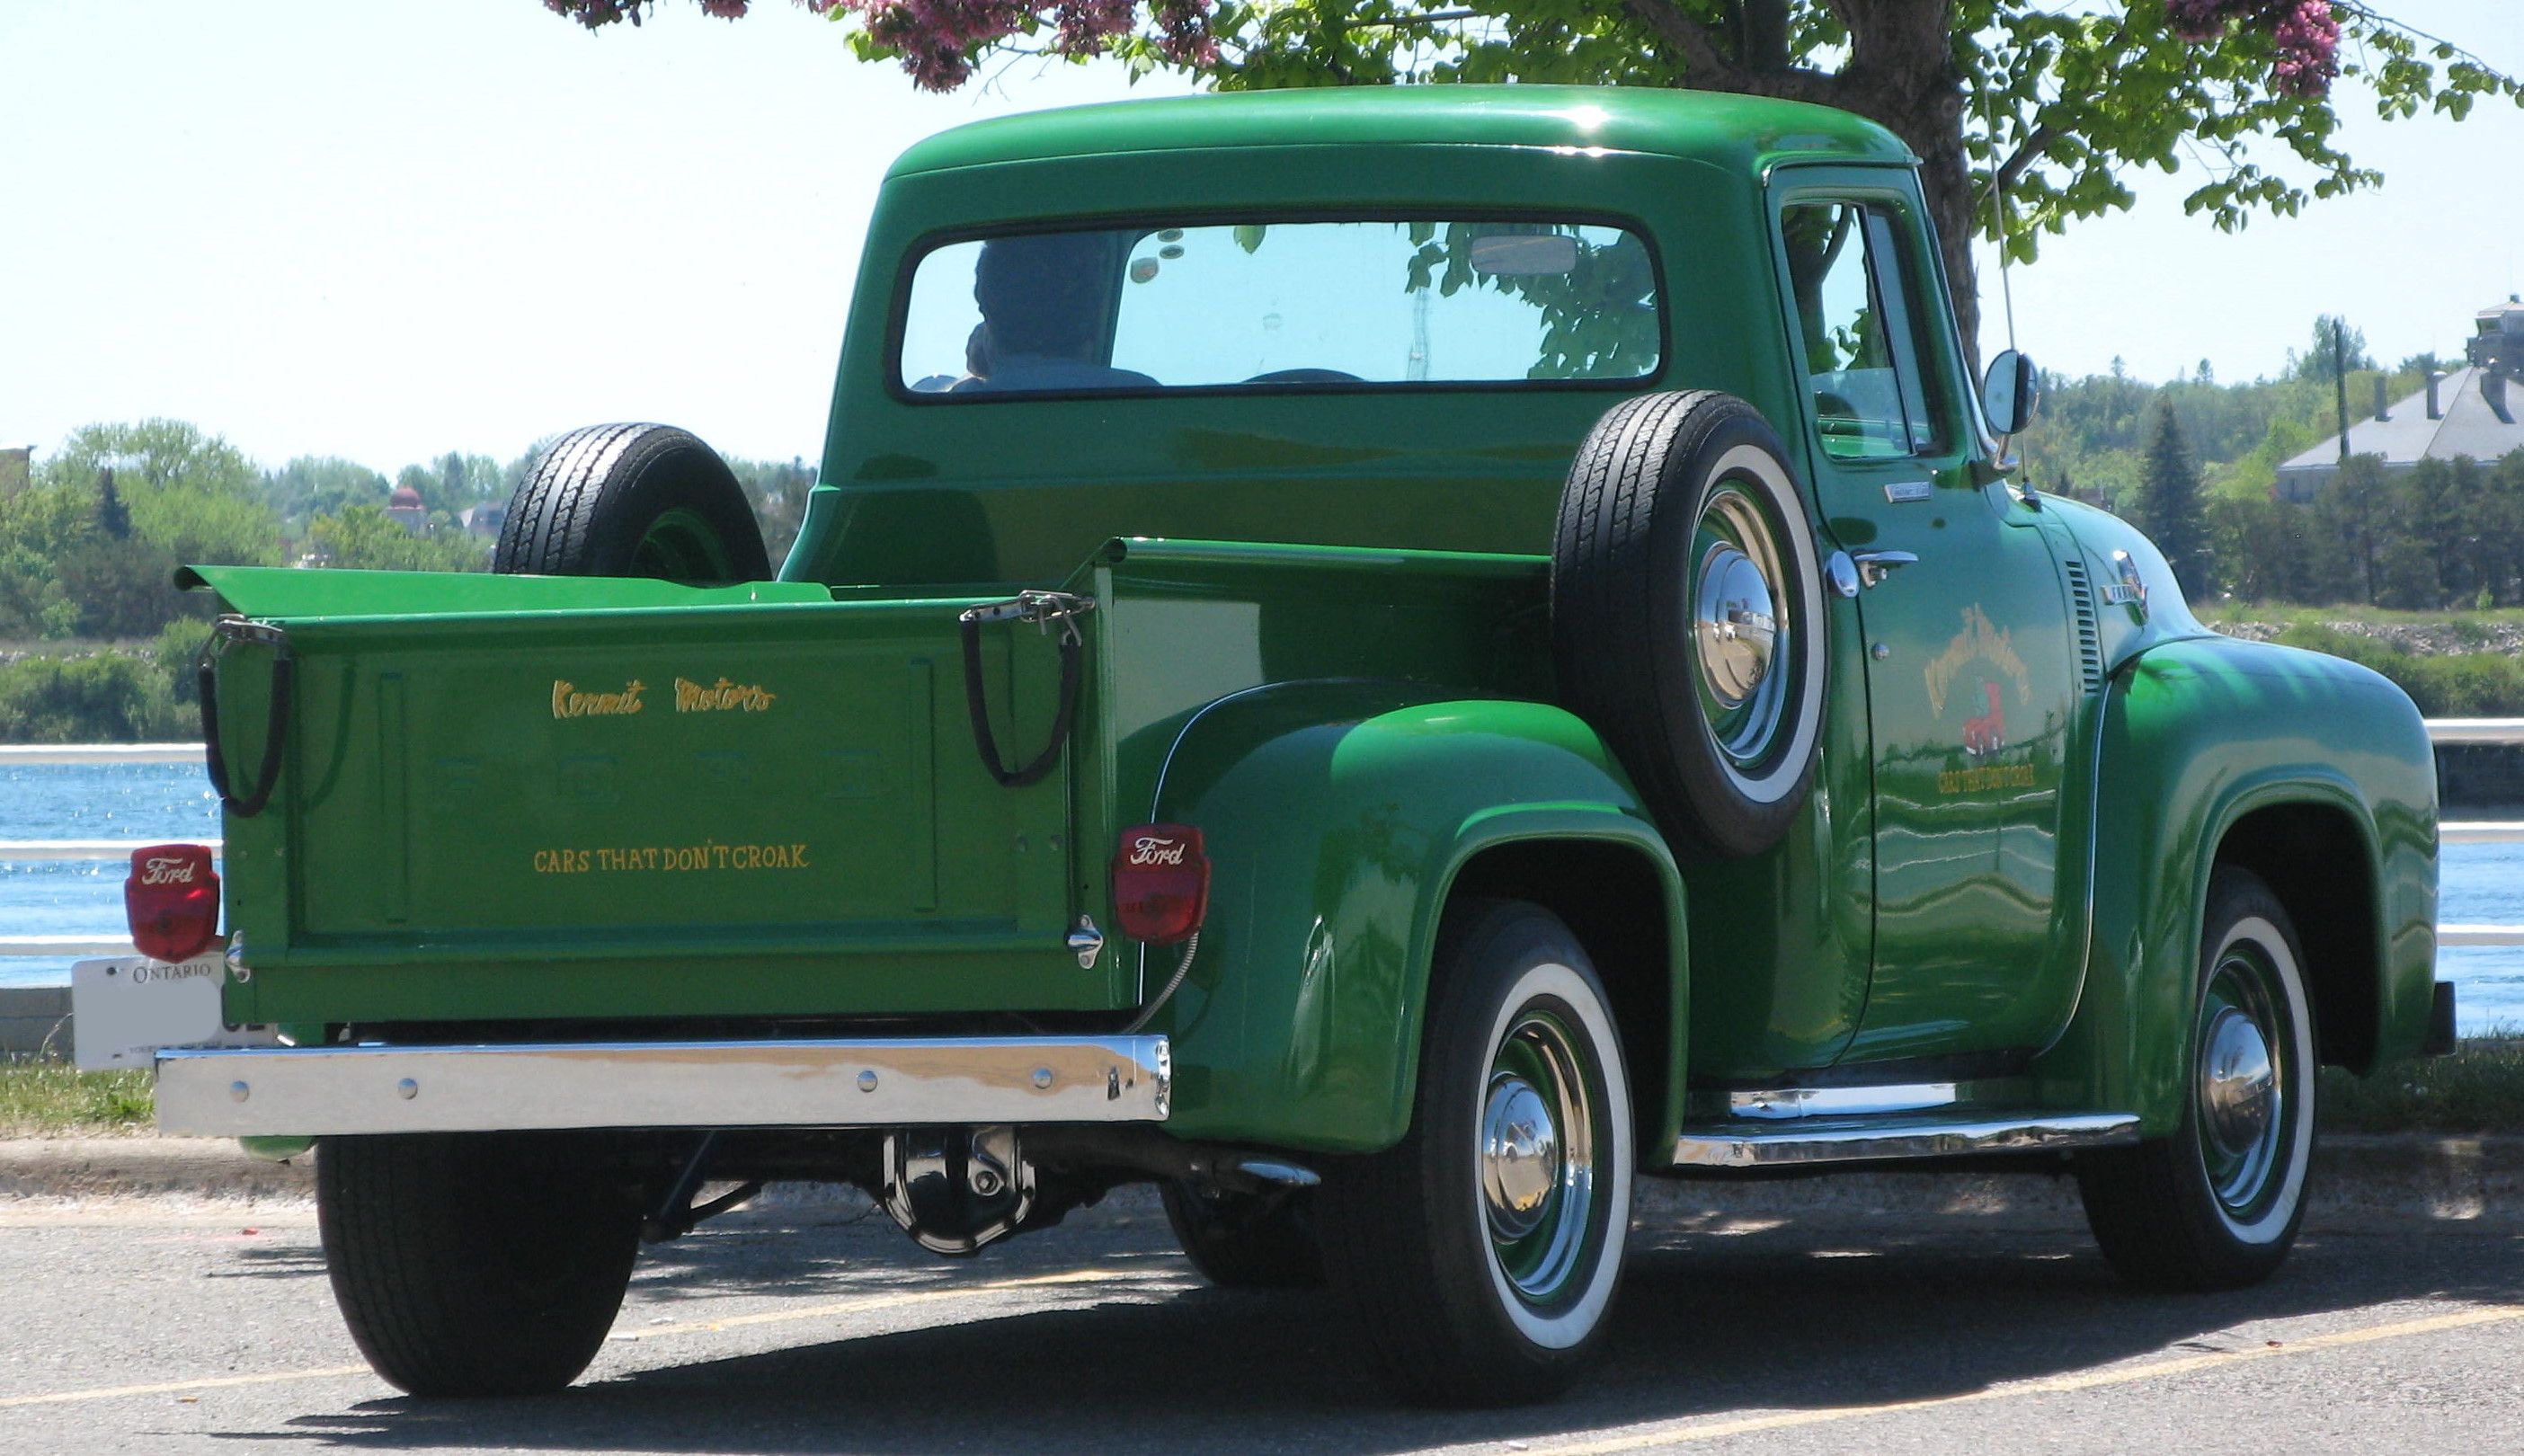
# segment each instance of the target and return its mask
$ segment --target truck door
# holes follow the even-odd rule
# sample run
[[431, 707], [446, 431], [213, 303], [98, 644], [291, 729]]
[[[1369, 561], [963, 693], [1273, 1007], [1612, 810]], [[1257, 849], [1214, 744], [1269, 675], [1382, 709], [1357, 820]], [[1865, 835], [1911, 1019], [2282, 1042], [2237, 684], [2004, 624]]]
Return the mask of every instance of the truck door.
[[2072, 1007], [2083, 963], [2080, 938], [2055, 935], [2063, 888], [2063, 814], [2083, 775], [2069, 771], [2079, 667], [2061, 580], [2033, 511], [2002, 484], [1978, 484], [1970, 462], [1982, 448], [1930, 244], [1905, 177], [1843, 170], [1789, 172], [1774, 214], [1794, 349], [1806, 375], [1807, 444], [1826, 535], [1853, 558], [1863, 631], [1875, 795], [1874, 941], [1868, 1002], [1845, 1061], [2033, 1047], [2046, 1043]]

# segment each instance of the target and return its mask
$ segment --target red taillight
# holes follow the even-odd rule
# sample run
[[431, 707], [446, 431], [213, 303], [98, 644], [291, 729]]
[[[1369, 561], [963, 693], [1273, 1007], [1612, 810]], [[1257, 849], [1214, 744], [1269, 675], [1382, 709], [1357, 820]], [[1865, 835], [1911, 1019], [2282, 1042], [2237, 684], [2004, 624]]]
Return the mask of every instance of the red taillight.
[[144, 847], [131, 852], [131, 873], [125, 884], [126, 912], [133, 945], [144, 954], [161, 961], [177, 962], [199, 953], [216, 939], [220, 906], [219, 880], [212, 866], [212, 850], [200, 845], [172, 844]]
[[1118, 923], [1123, 935], [1147, 944], [1166, 945], [1183, 941], [1199, 930], [1205, 916], [1211, 871], [1199, 830], [1180, 824], [1148, 824], [1128, 830], [1122, 835], [1110, 868]]

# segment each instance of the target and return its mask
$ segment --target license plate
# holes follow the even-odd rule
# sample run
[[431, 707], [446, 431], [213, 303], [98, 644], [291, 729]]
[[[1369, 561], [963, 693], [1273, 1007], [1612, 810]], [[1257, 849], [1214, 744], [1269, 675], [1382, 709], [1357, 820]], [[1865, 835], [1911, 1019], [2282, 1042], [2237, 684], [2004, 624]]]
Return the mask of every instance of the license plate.
[[260, 1045], [277, 1044], [277, 1037], [267, 1027], [230, 1028], [221, 1021], [220, 992], [227, 972], [223, 954], [216, 950], [173, 964], [137, 956], [77, 961], [73, 968], [73, 1028], [75, 1065], [84, 1071], [153, 1066], [155, 1052], [162, 1047]]

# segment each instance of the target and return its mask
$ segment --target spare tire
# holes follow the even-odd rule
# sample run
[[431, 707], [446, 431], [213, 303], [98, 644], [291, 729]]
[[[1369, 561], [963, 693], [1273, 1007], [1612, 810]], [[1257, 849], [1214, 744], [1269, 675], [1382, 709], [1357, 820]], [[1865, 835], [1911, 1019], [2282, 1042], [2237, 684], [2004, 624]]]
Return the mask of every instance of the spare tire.
[[1649, 394], [1624, 402], [1603, 415], [1577, 454], [1560, 507], [1551, 584], [1555, 666], [1563, 702], [1596, 727], [1629, 773], [1679, 855], [1697, 859], [1743, 856], [1768, 849], [1785, 834], [1808, 797], [1818, 756], [1826, 664], [1820, 570], [1804, 496], [1778, 437], [1751, 405], [1721, 392]]
[[511, 574], [652, 577], [697, 584], [720, 584], [766, 579], [772, 574], [758, 524], [740, 484], [720, 456], [686, 430], [655, 423], [620, 423], [584, 427], [562, 436], [538, 458], [512, 496], [495, 548], [492, 570]]

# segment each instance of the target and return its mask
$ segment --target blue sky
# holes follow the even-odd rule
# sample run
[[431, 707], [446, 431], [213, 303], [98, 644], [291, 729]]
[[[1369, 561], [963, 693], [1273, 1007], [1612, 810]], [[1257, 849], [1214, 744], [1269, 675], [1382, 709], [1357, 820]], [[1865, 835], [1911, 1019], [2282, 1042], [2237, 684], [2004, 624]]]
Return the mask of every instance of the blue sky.
[[[1160, 78], [1131, 88], [1114, 68], [1020, 63], [956, 97], [923, 97], [893, 67], [855, 63], [835, 27], [776, 0], [733, 25], [671, 2], [647, 26], [590, 35], [526, 0], [436, 0], [425, 6], [313, 0], [4, 0], [0, 28], [0, 443], [53, 448], [77, 424], [162, 413], [195, 420], [270, 464], [296, 454], [342, 454], [385, 469], [453, 448], [510, 457], [540, 436], [592, 420], [647, 416], [684, 424], [734, 455], [814, 457], [866, 211], [886, 163], [920, 135], [990, 115], [1183, 88]], [[2456, 348], [2473, 311], [2524, 285], [2524, 112], [2500, 105], [2459, 125], [2435, 119], [2385, 125], [2350, 95], [2349, 150], [2389, 174], [2386, 188], [2225, 236], [2179, 209], [2192, 177], [2138, 176], [2136, 214], [2083, 223], [2014, 277], [2021, 343], [2048, 366], [2086, 373], [2120, 356], [2141, 377], [2164, 377], [2208, 358], [2226, 379], [2275, 370], [2318, 312], [2345, 312], [2385, 358]], [[2518, 0], [2392, 0], [2392, 12], [2524, 71]]]

